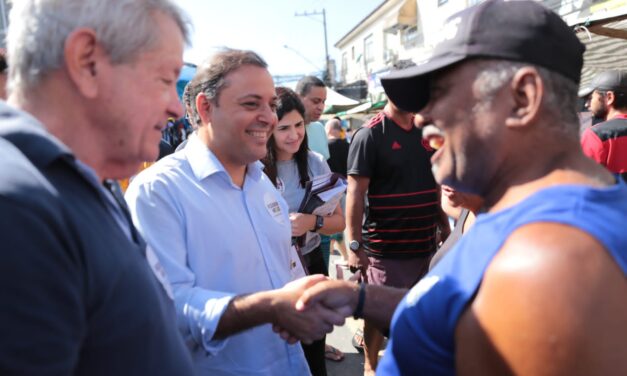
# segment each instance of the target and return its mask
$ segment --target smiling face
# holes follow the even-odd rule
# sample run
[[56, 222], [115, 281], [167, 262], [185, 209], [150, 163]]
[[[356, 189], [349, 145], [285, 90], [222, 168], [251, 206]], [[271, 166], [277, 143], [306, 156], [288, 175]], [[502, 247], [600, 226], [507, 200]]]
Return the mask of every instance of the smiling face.
[[305, 107], [305, 111], [307, 119], [306, 120], [307, 123], [319, 120], [324, 110], [327, 96], [327, 92], [326, 87], [312, 86], [309, 92], [301, 98], [303, 103]]
[[481, 97], [480, 83], [475, 80], [480, 69], [475, 62], [465, 62], [437, 74], [433, 79], [429, 105], [420, 113], [425, 119], [425, 123], [435, 125], [443, 134], [443, 142], [431, 159], [435, 179], [441, 184], [445, 184], [464, 192], [481, 193], [487, 189], [490, 181], [498, 169], [501, 156], [503, 125], [507, 111], [500, 90], [490, 104]]
[[183, 35], [177, 25], [170, 17], [156, 11], [154, 18], [158, 35], [155, 47], [138, 55], [131, 62], [118, 64], [104, 63], [98, 66], [98, 72], [103, 78], [98, 97], [90, 114], [91, 125], [97, 130], [97, 139], [106, 145], [107, 161], [119, 169], [135, 170], [142, 162], [157, 160], [161, 131], [166, 125], [169, 118], [178, 118], [182, 116], [182, 107], [177, 94], [176, 85], [179, 73], [183, 63]]
[[273, 132], [273, 136], [275, 143], [275, 149], [277, 160], [291, 160], [298, 151], [304, 139], [305, 133], [305, 127], [304, 120], [300, 113], [296, 110], [293, 110], [286, 114], [279, 121]]
[[266, 143], [277, 121], [276, 112], [276, 97], [273, 80], [267, 69], [253, 65], [244, 65], [229, 73], [225, 78], [226, 83], [221, 90], [216, 102], [209, 102], [208, 122], [209, 130], [208, 146], [226, 168], [239, 168], [262, 158], [266, 153]]

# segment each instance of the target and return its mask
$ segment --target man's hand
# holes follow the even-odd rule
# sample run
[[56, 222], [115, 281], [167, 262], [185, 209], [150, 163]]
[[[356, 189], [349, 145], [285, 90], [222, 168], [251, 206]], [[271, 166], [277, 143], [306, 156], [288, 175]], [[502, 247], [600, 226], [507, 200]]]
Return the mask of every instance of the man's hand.
[[297, 310], [296, 306], [299, 299], [308, 288], [328, 280], [324, 275], [311, 275], [289, 283], [279, 290], [275, 290], [276, 294], [273, 304], [275, 314], [274, 316], [273, 327], [275, 331], [280, 333], [281, 337], [290, 343], [294, 343], [299, 340], [304, 343], [308, 344], [322, 337], [333, 330], [333, 325], [343, 325], [346, 317], [342, 313], [326, 307], [322, 305], [316, 305], [306, 310]]
[[358, 270], [362, 270], [362, 275], [365, 275], [367, 267], [368, 267], [369, 263], [368, 257], [363, 249], [359, 249], [356, 251], [349, 250], [348, 255], [348, 265], [350, 272], [354, 273]]
[[338, 280], [328, 280], [312, 286], [305, 291], [296, 303], [296, 309], [300, 311], [305, 311], [316, 305], [322, 305], [326, 308], [331, 309], [345, 317], [352, 315], [357, 304], [359, 285], [353, 282]]
[[[312, 315], [328, 314], [329, 311], [342, 318], [342, 323], [337, 325], [342, 325], [345, 317], [351, 316], [357, 303], [355, 292], [358, 288], [357, 284], [346, 281], [330, 280], [329, 279], [313, 284], [309, 284], [309, 288], [305, 290], [293, 307], [304, 315]], [[286, 328], [280, 325], [275, 325], [273, 328], [281, 337], [290, 343], [294, 343], [298, 340], [297, 336]], [[328, 332], [332, 331], [331, 327]]]
[[289, 217], [291, 224], [292, 236], [296, 237], [300, 236], [313, 229], [315, 225], [315, 215], [300, 213], [289, 213]]

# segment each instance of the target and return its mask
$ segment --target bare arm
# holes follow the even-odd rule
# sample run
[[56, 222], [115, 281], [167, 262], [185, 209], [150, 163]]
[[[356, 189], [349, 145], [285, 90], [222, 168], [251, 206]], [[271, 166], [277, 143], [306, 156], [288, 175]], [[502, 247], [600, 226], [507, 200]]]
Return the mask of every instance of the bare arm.
[[333, 330], [333, 325], [343, 325], [345, 317], [335, 312], [320, 306], [313, 310], [306, 312], [300, 312], [295, 309], [296, 302], [306, 288], [325, 280], [324, 275], [312, 275], [289, 283], [284, 288], [235, 297], [229, 304], [221, 317], [213, 339], [222, 339], [239, 332], [256, 326], [268, 323], [279, 326], [290, 332], [294, 338], [291, 342], [295, 342], [296, 337], [306, 343], [310, 343], [314, 340]]
[[[357, 305], [359, 298], [359, 285], [348, 281], [330, 280], [318, 284], [306, 290], [303, 295], [297, 303], [297, 308], [301, 310], [306, 311], [311, 308], [320, 305], [333, 309], [346, 316], [352, 315]], [[379, 285], [366, 285], [363, 309], [363, 317], [370, 322], [382, 329], [388, 329], [395, 309], [408, 290]]]
[[[349, 175], [347, 179], [348, 183], [346, 202], [346, 222], [348, 242], [355, 240], [362, 244], [362, 226], [365, 207], [365, 199], [369, 184], [370, 178], [365, 176], [353, 175]], [[348, 264], [353, 269], [358, 268], [364, 270], [368, 264], [366, 256], [362, 248], [355, 252], [351, 250], [349, 253]]]
[[627, 352], [623, 343], [627, 335], [627, 300], [627, 282], [622, 272], [598, 241], [587, 234], [568, 226], [552, 223], [540, 223], [525, 226], [514, 232], [501, 249], [487, 270], [476, 298], [461, 317], [456, 330], [456, 367], [460, 375], [473, 374], [500, 375], [513, 373], [519, 375], [556, 375], [627, 374]]
[[[300, 236], [304, 234], [308, 231], [312, 231], [314, 228], [316, 220], [316, 215], [300, 213], [290, 213], [290, 218], [292, 229], [292, 236]], [[334, 212], [329, 216], [324, 217], [323, 226], [317, 232], [327, 235], [331, 235], [344, 230], [345, 225], [345, 221], [342, 209], [339, 203]]]

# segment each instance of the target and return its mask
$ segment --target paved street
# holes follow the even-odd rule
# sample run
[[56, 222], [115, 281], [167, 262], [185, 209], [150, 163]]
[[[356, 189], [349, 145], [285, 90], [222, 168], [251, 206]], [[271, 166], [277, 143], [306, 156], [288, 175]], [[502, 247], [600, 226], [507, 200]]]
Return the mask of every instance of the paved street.
[[[337, 348], [345, 354], [344, 360], [340, 362], [326, 360], [328, 376], [355, 376], [363, 374], [363, 354], [359, 353], [351, 344], [352, 337], [356, 329], [363, 326], [362, 320], [355, 320], [351, 318], [347, 318], [345, 325], [340, 327], [336, 326], [333, 332], [327, 335], [327, 343]], [[342, 258], [332, 254], [329, 269], [330, 276], [335, 278], [336, 274], [334, 261]], [[349, 270], [345, 270], [345, 273], [349, 274]]]
[[[345, 360], [338, 362], [327, 360], [327, 370], [329, 376], [358, 376], [363, 375], [363, 354], [358, 352], [352, 345], [351, 341], [353, 335], [357, 328], [363, 328], [363, 320], [355, 320], [351, 318], [347, 318], [345, 325], [341, 327], [335, 327], [334, 331], [327, 336], [327, 343], [332, 345], [342, 351], [345, 355]], [[342, 258], [339, 256], [331, 255], [329, 271], [331, 277], [335, 278], [336, 272], [334, 261]], [[350, 272], [344, 269], [345, 278], [350, 277]]]

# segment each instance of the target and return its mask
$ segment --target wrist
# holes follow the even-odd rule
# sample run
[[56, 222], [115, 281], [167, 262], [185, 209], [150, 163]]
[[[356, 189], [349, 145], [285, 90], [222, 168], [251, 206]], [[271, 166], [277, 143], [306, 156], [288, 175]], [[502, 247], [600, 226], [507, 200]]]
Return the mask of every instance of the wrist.
[[312, 228], [311, 232], [316, 232], [320, 230], [324, 225], [324, 217], [323, 217], [319, 215], [315, 215], [314, 218], [314, 225], [310, 228]]
[[363, 250], [363, 245], [361, 241], [357, 240], [354, 239], [349, 242], [349, 249], [353, 252], [357, 254], [358, 253], [362, 250]]
[[262, 319], [261, 321], [265, 323], [276, 324], [278, 321], [278, 314], [279, 316], [284, 302], [281, 296], [280, 290], [269, 290], [251, 294], [256, 298], [255, 304], [260, 308], [259, 313]]
[[362, 282], [358, 285], [357, 296], [357, 302], [355, 306], [355, 308], [353, 312], [353, 318], [357, 320], [363, 318], [363, 312], [365, 303], [366, 293], [366, 284]]

